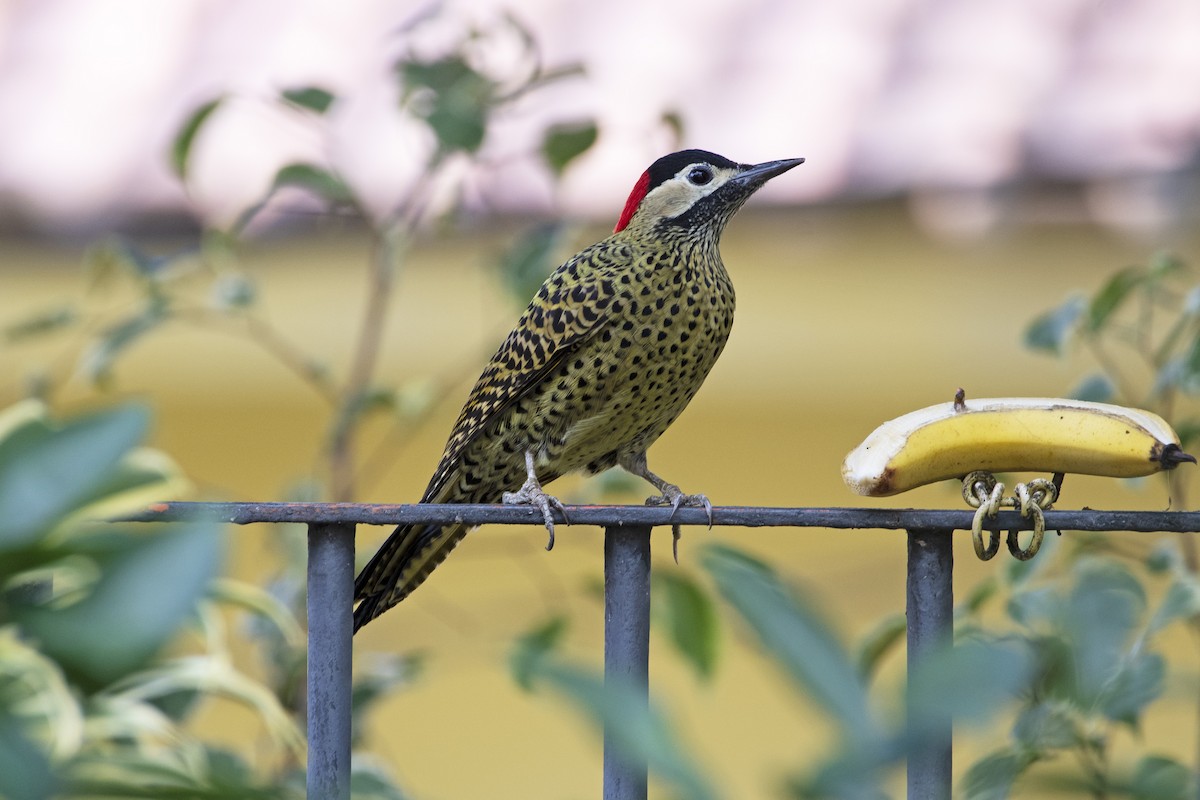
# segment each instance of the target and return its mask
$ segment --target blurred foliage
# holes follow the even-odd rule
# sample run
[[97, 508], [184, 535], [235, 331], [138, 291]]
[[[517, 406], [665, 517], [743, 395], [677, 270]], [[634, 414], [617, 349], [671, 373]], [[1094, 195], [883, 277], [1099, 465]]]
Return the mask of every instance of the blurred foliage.
[[[150, 415], [134, 405], [54, 424], [46, 409], [72, 380], [103, 390], [115, 387], [122, 360], [149, 337], [179, 326], [234, 334], [275, 358], [328, 405], [322, 464], [286, 495], [291, 500], [352, 500], [362, 473], [375, 472], [436, 403], [442, 390], [419, 378], [396, 387], [378, 378], [376, 368], [396, 274], [413, 240], [435, 228], [428, 223], [461, 210], [463, 176], [493, 160], [516, 155], [491, 143], [498, 120], [528, 110], [526, 98], [544, 86], [582, 74], [576, 65], [546, 69], [530, 31], [508, 14], [476, 27], [433, 7], [402, 31], [400, 52], [389, 73], [397, 88], [395, 113], [429, 135], [411, 150], [415, 178], [387, 209], [370, 205], [332, 159], [286, 163], [277, 170], [262, 196], [224, 224], [204, 221], [196, 244], [161, 254], [120, 236], [96, 243], [85, 259], [86, 294], [0, 325], [0, 347], [57, 342], [66, 354], [28, 382], [29, 399], [0, 416], [0, 574], [5, 587], [0, 612], [0, 796], [17, 800], [37, 797], [278, 798], [303, 797], [304, 634], [305, 553], [299, 525], [281, 531], [282, 566], [266, 591], [217, 576], [220, 539], [213, 525], [166, 526], [154, 531], [85, 522], [171, 497], [185, 482], [162, 454], [138, 448]], [[365, 300], [352, 349], [331, 365], [302, 350], [263, 313], [263, 287], [239, 256], [252, 231], [269, 226], [276, 210], [299, 192], [316, 200], [334, 218], [354, 217], [364, 225], [373, 247], [364, 271]], [[359, 651], [353, 693], [354, 797], [398, 800], [405, 796], [362, 748], [367, 715], [380, 699], [418, 678], [420, 654], [384, 655]], [[188, 722], [209, 697], [225, 697], [254, 711], [267, 737], [252, 760], [189, 734]], [[594, 122], [579, 118], [549, 126], [528, 147], [552, 184], [593, 145], [600, 134]], [[290, 86], [265, 102], [327, 143], [332, 135], [331, 113], [343, 99], [327, 86]], [[189, 188], [197, 145], [237, 98], [223, 92], [194, 109], [177, 131], [168, 158], [175, 175]], [[513, 255], [499, 267], [523, 303], [555, 264], [558, 236], [530, 255]], [[364, 420], [381, 414], [391, 418], [395, 431], [367, 455], [356, 448]], [[226, 621], [233, 617], [259, 680], [234, 667]]]
[[[245, 583], [218, 578], [224, 540], [215, 521], [170, 525], [105, 524], [95, 520], [135, 511], [188, 490], [189, 486], [166, 455], [140, 447], [151, 419], [143, 406], [129, 405], [58, 421], [38, 401], [25, 401], [0, 412], [0, 798], [303, 798], [303, 727], [296, 717], [296, 673], [304, 674], [304, 636], [301, 623], [277, 596]], [[216, 697], [248, 708], [261, 726], [264, 740], [253, 761], [191, 734], [188, 722]], [[414, 671], [406, 661], [369, 663], [357, 677], [354, 689], [356, 718], [360, 725], [375, 702], [410, 678]], [[248, 638], [254, 659], [279, 670], [262, 683], [234, 665], [227, 627], [228, 618], [247, 619], [255, 635]], [[354, 797], [396, 800], [404, 795], [367, 757], [355, 762]]]
[[[812, 599], [765, 563], [726, 545], [704, 546], [700, 560], [715, 595], [684, 578], [690, 588], [669, 602], [675, 614], [702, 618], [717, 609], [732, 617], [730, 624], [747, 632], [798, 692], [815, 701], [839, 731], [836, 748], [815, 763], [799, 762], [775, 795], [797, 798], [882, 798], [903, 770], [906, 758], [926, 746], [951, 721], [960, 736], [971, 729], [993, 731], [996, 719], [1010, 719], [1008, 740], [968, 768], [955, 795], [974, 800], [1017, 796], [1053, 790], [1076, 796], [1176, 800], [1196, 796], [1195, 774], [1175, 759], [1152, 752], [1116, 764], [1111, 760], [1112, 742], [1122, 729], [1136, 734], [1151, 704], [1167, 696], [1166, 661], [1156, 644], [1165, 629], [1200, 612], [1200, 583], [1168, 542], [1137, 560], [1111, 553], [1107, 537], [1094, 537], [1068, 548], [1053, 539], [1034, 562], [1010, 562], [973, 590], [956, 610], [955, 642], [928, 655], [914, 668], [900, 697], [889, 697], [890, 689], [871, 690], [867, 670], [899, 646], [903, 630], [891, 616], [854, 647], [844, 645]], [[625, 757], [639, 760], [678, 797], [707, 799], [723, 796], [701, 761], [689, 753], [685, 735], [671, 714], [619, 681], [608, 682], [591, 668], [573, 663], [558, 654], [569, 630], [565, 618], [554, 618], [518, 639], [510, 660], [516, 682], [528, 690], [553, 689], [613, 737], [611, 741]], [[900, 716], [879, 709], [907, 709]]]
[[1122, 403], [1155, 411], [1175, 425], [1185, 447], [1200, 434], [1200, 415], [1180, 408], [1180, 398], [1200, 395], [1200, 286], [1185, 263], [1171, 254], [1159, 253], [1146, 264], [1130, 266], [1113, 273], [1092, 295], [1074, 291], [1058, 306], [1039, 315], [1025, 331], [1025, 344], [1033, 350], [1064, 356], [1082, 347], [1095, 363], [1097, 369], [1082, 377], [1071, 394], [1079, 399]]
[[[376, 472], [404, 438], [416, 428], [444, 392], [419, 387], [427, 401], [413, 404], [414, 392], [378, 378], [376, 368], [396, 273], [414, 239], [428, 232], [436, 215], [455, 215], [461, 207], [463, 176], [495, 159], [492, 137], [498, 121], [527, 112], [528, 98], [544, 87], [583, 74], [577, 65], [546, 68], [532, 34], [514, 17], [503, 13], [485, 24], [469, 24], [439, 8], [424, 12], [403, 30], [402, 45], [389, 73], [397, 88], [396, 114], [429, 135], [411, 148], [415, 176], [409, 185], [397, 188], [393, 206], [371, 206], [333, 160], [284, 163], [262, 195], [227, 224], [205, 222], [197, 244], [170, 252], [153, 254], [136, 242], [114, 236], [96, 244], [86, 257], [87, 294], [80, 300], [35, 310], [0, 327], [0, 343], [11, 347], [55, 338], [78, 351], [72, 369], [48, 370], [29, 382], [30, 394], [52, 401], [67, 382], [78, 378], [101, 389], [113, 386], [120, 361], [144, 340], [170, 326], [231, 333], [271, 355], [328, 404], [329, 412], [321, 464], [314, 465], [324, 499], [352, 500], [364, 471]], [[365, 268], [365, 301], [352, 350], [329, 364], [302, 350], [263, 313], [264, 298], [256, 276], [238, 257], [250, 229], [266, 226], [285, 201], [283, 190], [306, 194], [336, 218], [352, 217], [364, 223], [374, 251]], [[564, 255], [565, 227], [558, 223], [522, 234], [497, 266], [504, 283], [523, 304]], [[547, 183], [552, 185], [600, 136], [593, 120], [577, 118], [548, 125], [530, 145], [528, 154], [544, 167]], [[279, 113], [310, 128], [319, 142], [332, 137], [331, 113], [343, 99], [328, 86], [288, 86], [269, 102]], [[185, 187], [192, 178], [193, 155], [206, 133], [237, 97], [222, 93], [194, 109], [178, 129], [168, 158]], [[359, 433], [368, 417], [390, 417], [394, 432], [365, 457], [357, 449]], [[459, 376], [447, 375], [444, 384], [453, 385]], [[504, 158], [519, 156], [504, 146]]]

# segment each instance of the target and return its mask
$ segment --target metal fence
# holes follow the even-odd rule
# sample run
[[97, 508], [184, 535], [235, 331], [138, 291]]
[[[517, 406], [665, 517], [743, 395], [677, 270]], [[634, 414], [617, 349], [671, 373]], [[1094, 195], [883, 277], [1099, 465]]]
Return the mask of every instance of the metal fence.
[[[161, 522], [202, 518], [234, 523], [300, 523], [308, 525], [308, 742], [307, 797], [340, 800], [350, 797], [352, 626], [355, 530], [358, 524], [382, 525], [440, 523], [541, 525], [540, 511], [530, 507], [477, 505], [394, 505], [290, 503], [172, 503], [156, 505], [128, 521]], [[933, 647], [953, 636], [953, 531], [970, 531], [974, 512], [901, 509], [718, 507], [712, 511], [712, 525], [747, 527], [801, 527], [904, 530], [908, 539], [906, 611], [909, 668]], [[636, 506], [568, 507], [571, 524], [604, 527], [605, 674], [637, 682], [648, 702], [650, 599], [650, 536], [652, 528], [671, 524], [671, 509]], [[1200, 532], [1200, 512], [1137, 512], [1084, 510], [1045, 512], [1048, 530], [1159, 532]], [[909, 800], [935, 800], [951, 797], [952, 723], [947, 719], [941, 731], [908, 759], [907, 784]], [[645, 800], [647, 793], [646, 767], [618, 759], [605, 731], [603, 794], [604, 800]], [[983, 526], [988, 531], [1028, 530], [1031, 524], [1014, 511], [1002, 511]], [[701, 527], [709, 523], [703, 508], [679, 508], [672, 521]]]

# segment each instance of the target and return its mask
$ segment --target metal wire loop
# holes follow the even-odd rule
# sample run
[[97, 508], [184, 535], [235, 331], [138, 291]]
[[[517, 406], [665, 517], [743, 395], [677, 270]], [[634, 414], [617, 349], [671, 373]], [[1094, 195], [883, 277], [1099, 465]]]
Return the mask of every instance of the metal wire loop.
[[983, 535], [983, 523], [985, 518], [994, 518], [1002, 507], [1016, 508], [1033, 523], [1033, 536], [1027, 548], [1020, 546], [1017, 530], [1009, 531], [1006, 538], [1007, 547], [1014, 557], [1023, 561], [1033, 558], [1039, 550], [1044, 538], [1045, 522], [1043, 511], [1050, 509], [1059, 496], [1059, 485], [1053, 481], [1041, 478], [1014, 485], [1014, 497], [1003, 498], [1004, 484], [997, 482], [993, 475], [984, 471], [974, 471], [963, 479], [962, 494], [967, 503], [976, 509], [972, 525], [972, 540], [977, 557], [985, 561], [992, 559], [999, 552], [1000, 532], [991, 531], [989, 541], [985, 546]]

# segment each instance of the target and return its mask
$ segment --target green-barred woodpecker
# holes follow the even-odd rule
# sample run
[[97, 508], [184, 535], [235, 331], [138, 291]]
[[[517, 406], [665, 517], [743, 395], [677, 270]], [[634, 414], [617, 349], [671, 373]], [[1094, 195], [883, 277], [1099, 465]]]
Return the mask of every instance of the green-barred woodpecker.
[[[525, 503], [539, 507], [554, 542], [553, 509], [563, 507], [541, 487], [562, 475], [581, 469], [593, 474], [617, 465], [651, 483], [662, 494], [647, 503], [711, 507], [705, 495], [689, 495], [648, 470], [647, 450], [674, 421], [697, 392], [725, 346], [734, 319], [735, 293], [717, 247], [724, 227], [746, 200], [769, 180], [804, 162], [800, 158], [750, 165], [737, 163], [711, 152], [691, 148], [656, 160], [635, 184], [612, 235], [575, 255], [550, 275], [490, 361], [469, 395], [421, 503]], [[469, 525], [401, 525], [389, 537], [356, 579], [355, 631], [401, 601], [439, 565], [469, 530]]]

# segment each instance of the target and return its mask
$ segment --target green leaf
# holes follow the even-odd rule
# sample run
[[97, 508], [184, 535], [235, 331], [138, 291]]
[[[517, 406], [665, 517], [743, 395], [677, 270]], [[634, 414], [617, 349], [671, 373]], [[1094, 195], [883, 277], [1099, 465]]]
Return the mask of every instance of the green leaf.
[[859, 743], [877, 741], [878, 732], [869, 710], [865, 687], [852, 661], [825, 622], [812, 607], [795, 596], [765, 564], [726, 546], [713, 545], [704, 549], [701, 562], [714, 579], [721, 594], [755, 632], [762, 644], [797, 683], [806, 688], [812, 697], [824, 706], [851, 737]]
[[545, 131], [541, 148], [542, 156], [557, 177], [561, 177], [570, 163], [591, 148], [597, 140], [598, 129], [594, 121], [589, 121], [555, 125]]
[[634, 763], [644, 763], [657, 778], [677, 788], [679, 796], [697, 800], [715, 800], [716, 794], [707, 778], [678, 740], [668, 718], [653, 705], [647, 705], [643, 690], [619, 678], [606, 679], [582, 668], [550, 661], [540, 661], [535, 668], [535, 681], [551, 686], [561, 693], [611, 736], [610, 742], [620, 756]]
[[1092, 298], [1089, 304], [1086, 324], [1089, 331], [1098, 332], [1104, 328], [1113, 314], [1117, 311], [1134, 290], [1146, 280], [1145, 270], [1140, 267], [1128, 267], [1113, 274], [1106, 283]]
[[901, 642], [907, 629], [907, 617], [902, 613], [897, 612], [886, 616], [877, 622], [858, 644], [855, 657], [858, 673], [865, 683], [870, 681], [884, 657]]
[[496, 85], [486, 76], [474, 69], [459, 55], [452, 55], [433, 61], [404, 61], [397, 66], [397, 72], [405, 85], [404, 97], [418, 96], [413, 109], [431, 128], [445, 152], [465, 151], [472, 154], [480, 148], [484, 140], [491, 108], [496, 101]]
[[1003, 705], [1026, 690], [1034, 672], [1035, 659], [1029, 648], [1010, 641], [967, 640], [954, 645], [941, 647], [923, 657], [910, 672], [908, 683], [908, 729], [917, 747], [927, 733], [940, 731], [946, 720], [953, 719], [955, 723], [982, 721]]
[[1050, 751], [1071, 748], [1079, 741], [1079, 735], [1072, 713], [1060, 704], [1044, 702], [1040, 702], [1022, 709], [1013, 727], [1013, 737], [1024, 750], [1041, 755]]
[[1108, 719], [1124, 723], [1135, 730], [1144, 708], [1163, 694], [1166, 669], [1165, 660], [1158, 654], [1141, 651], [1132, 658], [1122, 662], [1115, 675], [1103, 688], [1101, 696], [1101, 710]]
[[1156, 610], [1147, 627], [1147, 634], [1151, 635], [1158, 632], [1177, 620], [1193, 618], [1200, 614], [1200, 581], [1189, 572], [1178, 576], [1168, 589], [1160, 605]]
[[1187, 767], [1168, 757], [1148, 755], [1140, 759], [1135, 769], [1131, 785], [1131, 795], [1138, 800], [1187, 800], [1195, 797], [1192, 773]]
[[510, 666], [517, 684], [526, 691], [531, 691], [535, 672], [542, 663], [560, 644], [567, 630], [568, 619], [560, 616], [549, 619], [543, 624], [519, 637], [510, 658]]
[[202, 127], [212, 114], [223, 102], [224, 97], [218, 97], [198, 107], [185, 122], [177, 134], [171, 149], [171, 165], [174, 172], [181, 180], [186, 180], [191, 152], [197, 135]]
[[1065, 344], [1073, 332], [1087, 308], [1087, 303], [1082, 296], [1077, 295], [1068, 299], [1064, 304], [1037, 317], [1027, 328], [1024, 335], [1024, 344], [1030, 349], [1062, 354]]
[[1050, 586], [1013, 593], [1006, 605], [1006, 610], [1010, 618], [1026, 628], [1035, 629], [1054, 622], [1058, 619], [1061, 600], [1057, 592]]
[[81, 318], [78, 311], [73, 305], [65, 304], [56, 307], [42, 310], [4, 326], [0, 334], [7, 343], [15, 343], [47, 335], [77, 324]]
[[103, 536], [94, 535], [77, 541], [81, 554], [93, 558], [99, 569], [99, 577], [86, 597], [64, 607], [31, 605], [13, 607], [14, 616], [24, 630], [39, 642], [43, 651], [58, 661], [85, 688], [98, 689], [140, 667], [164, 645], [192, 613], [220, 565], [221, 541], [216, 524], [198, 523], [157, 529], [154, 534], [114, 530]]
[[352, 202], [353, 196], [347, 185], [338, 177], [328, 170], [306, 163], [292, 163], [279, 169], [273, 181], [272, 192], [284, 187], [294, 187], [311, 191], [332, 204]]
[[663, 112], [660, 117], [660, 121], [667, 129], [671, 136], [671, 140], [677, 145], [683, 142], [686, 132], [686, 127], [681, 113], [676, 109], [668, 109]]
[[710, 680], [714, 672], [718, 651], [719, 632], [717, 612], [711, 598], [701, 586], [681, 572], [655, 573], [653, 585], [656, 594], [654, 607], [675, 648], [702, 679]]
[[214, 284], [211, 296], [211, 303], [213, 307], [222, 312], [227, 312], [244, 310], [253, 306], [257, 299], [257, 286], [249, 276], [242, 273], [227, 273], [220, 276]]
[[8, 800], [40, 800], [58, 795], [59, 782], [45, 752], [26, 736], [19, 719], [6, 713], [0, 713], [0, 796]]
[[27, 416], [6, 431], [0, 442], [0, 550], [27, 545], [47, 532], [110, 481], [119, 462], [145, 436], [149, 423], [149, 412], [141, 406], [127, 405], [54, 425], [43, 416]]
[[522, 303], [527, 303], [557, 266], [559, 262], [558, 254], [562, 246], [565, 228], [561, 223], [551, 222], [533, 226], [518, 236], [511, 246], [506, 249], [499, 259], [500, 271], [514, 298]]
[[1062, 624], [1063, 634], [1071, 644], [1081, 701], [1087, 703], [1098, 697], [1120, 668], [1129, 641], [1145, 609], [1146, 602], [1144, 590], [1138, 580], [1124, 567], [1116, 562], [1104, 560], [1082, 561], [1077, 568], [1076, 583], [1064, 604]]
[[1165, 251], [1161, 251], [1154, 254], [1151, 258], [1148, 265], [1148, 274], [1151, 279], [1157, 280], [1186, 271], [1186, 265], [1184, 261], [1175, 254]]
[[284, 90], [281, 94], [282, 98], [286, 101], [307, 110], [313, 111], [319, 114], [323, 114], [328, 110], [335, 98], [331, 92], [319, 87], [310, 86]]
[[81, 374], [95, 384], [102, 384], [110, 379], [113, 366], [118, 357], [146, 334], [155, 329], [169, 318], [170, 312], [165, 302], [151, 301], [140, 312], [105, 329], [91, 342], [81, 355], [78, 367]]
[[1112, 402], [1116, 391], [1113, 382], [1105, 374], [1097, 373], [1088, 376], [1071, 390], [1070, 396], [1076, 399], [1093, 402]]
[[1008, 800], [1015, 782], [1027, 764], [1026, 760], [1019, 756], [1008, 747], [992, 753], [973, 764], [962, 779], [962, 797], [966, 800]]

